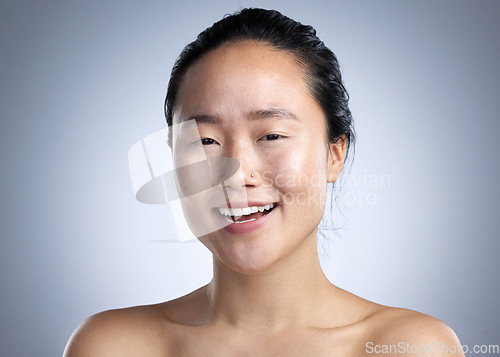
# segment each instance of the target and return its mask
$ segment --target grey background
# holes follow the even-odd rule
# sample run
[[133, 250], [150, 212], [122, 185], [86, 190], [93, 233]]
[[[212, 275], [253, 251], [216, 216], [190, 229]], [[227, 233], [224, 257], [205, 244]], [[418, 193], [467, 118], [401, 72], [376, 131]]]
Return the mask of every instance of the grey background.
[[[85, 317], [105, 309], [158, 302], [180, 296], [210, 281], [211, 257], [199, 243], [156, 243], [172, 234], [172, 219], [167, 207], [143, 205], [134, 200], [128, 172], [127, 151], [137, 140], [164, 127], [162, 104], [171, 67], [182, 47], [224, 14], [248, 5], [275, 8], [302, 22], [315, 26], [321, 38], [340, 57], [359, 136], [350, 181], [335, 209], [340, 218], [335, 222], [343, 228], [329, 235], [330, 247], [322, 254], [326, 273], [335, 284], [378, 303], [411, 308], [437, 317], [452, 326], [464, 344], [500, 344], [499, 214], [498, 155], [500, 68], [500, 2], [492, 1], [228, 1], [2, 1], [0, 7], [0, 157], [1, 163], [0, 256], [0, 343], [2, 356], [59, 356], [72, 332]], [[362, 178], [390, 176], [390, 185], [363, 183]], [[350, 194], [359, 198], [347, 202]]]

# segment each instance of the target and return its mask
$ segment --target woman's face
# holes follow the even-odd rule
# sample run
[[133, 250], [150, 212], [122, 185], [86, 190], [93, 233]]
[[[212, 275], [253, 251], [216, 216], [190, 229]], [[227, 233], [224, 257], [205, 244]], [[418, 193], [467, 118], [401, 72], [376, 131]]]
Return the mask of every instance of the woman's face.
[[[189, 68], [182, 81], [173, 115], [174, 125], [195, 118], [200, 139], [197, 143], [208, 158], [228, 157], [239, 161], [239, 169], [234, 176], [220, 182], [222, 195], [194, 203], [194, 208], [184, 207], [188, 223], [199, 223], [205, 219], [217, 222], [222, 228], [198, 238], [210, 249], [217, 261], [234, 270], [245, 273], [262, 271], [298, 251], [305, 241], [316, 239], [316, 229], [322, 217], [325, 205], [327, 182], [335, 181], [342, 167], [344, 148], [328, 144], [324, 113], [309, 93], [305, 77], [305, 72], [288, 52], [276, 49], [261, 43], [246, 42], [226, 45], [208, 53]], [[174, 157], [181, 166], [186, 154], [180, 155], [174, 143]]]

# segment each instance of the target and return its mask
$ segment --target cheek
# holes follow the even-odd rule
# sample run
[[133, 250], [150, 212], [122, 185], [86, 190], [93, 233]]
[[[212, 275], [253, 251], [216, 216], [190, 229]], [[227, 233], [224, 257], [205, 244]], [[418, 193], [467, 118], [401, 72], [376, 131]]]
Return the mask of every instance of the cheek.
[[[327, 181], [327, 150], [320, 147], [308, 146], [301, 146], [296, 149], [287, 151], [274, 160], [274, 167], [272, 173], [272, 183], [275, 189], [279, 190], [283, 196], [285, 203], [292, 203], [311, 206], [316, 206], [323, 210], [326, 197]], [[271, 178], [270, 174], [267, 179]]]

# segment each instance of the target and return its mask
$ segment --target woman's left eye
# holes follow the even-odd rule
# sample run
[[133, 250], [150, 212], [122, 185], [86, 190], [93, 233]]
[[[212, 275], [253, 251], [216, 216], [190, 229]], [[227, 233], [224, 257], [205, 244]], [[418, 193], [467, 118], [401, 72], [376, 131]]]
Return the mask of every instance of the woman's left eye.
[[272, 141], [284, 138], [283, 136], [276, 134], [269, 134], [261, 138], [261, 140]]

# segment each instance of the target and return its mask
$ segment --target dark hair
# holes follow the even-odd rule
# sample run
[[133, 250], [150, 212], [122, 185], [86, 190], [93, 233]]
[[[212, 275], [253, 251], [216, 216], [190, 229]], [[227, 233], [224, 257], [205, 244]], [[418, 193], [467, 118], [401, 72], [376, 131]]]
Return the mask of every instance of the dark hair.
[[168, 125], [172, 125], [172, 116], [180, 85], [187, 70], [195, 61], [201, 58], [207, 53], [225, 44], [233, 42], [256, 41], [268, 44], [272, 47], [290, 52], [301, 66], [306, 70], [307, 76], [306, 80], [311, 94], [321, 107], [325, 115], [328, 138], [331, 143], [336, 143], [344, 134], [346, 138], [346, 160], [351, 145], [354, 144], [355, 138], [352, 116], [348, 106], [349, 96], [343, 84], [339, 64], [335, 55], [316, 35], [315, 29], [310, 26], [302, 24], [283, 15], [279, 11], [252, 8], [248, 8], [227, 16], [199, 34], [196, 40], [186, 46], [179, 56], [172, 70], [165, 102], [165, 114]]

